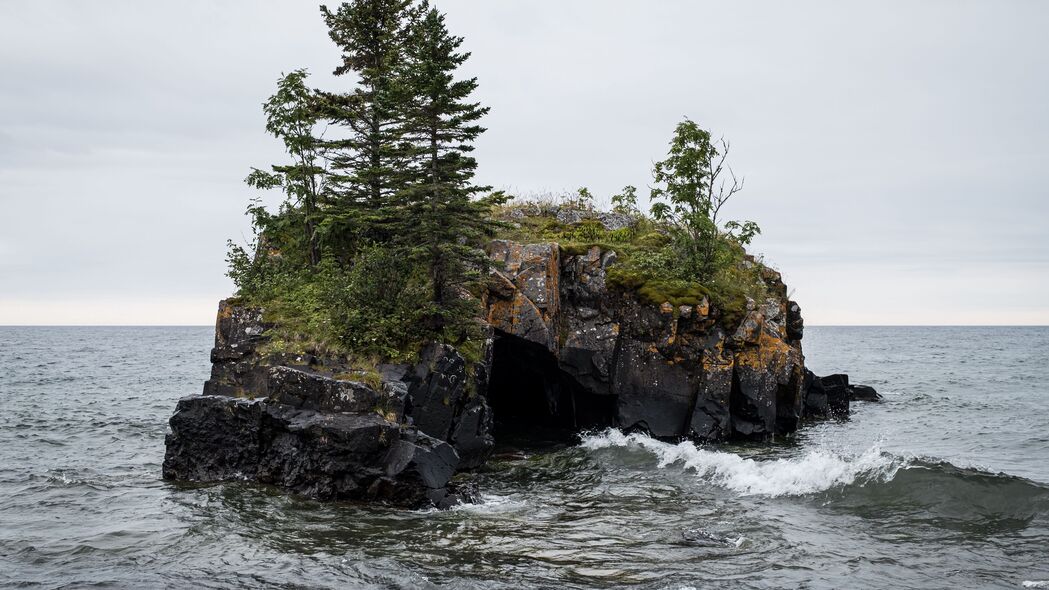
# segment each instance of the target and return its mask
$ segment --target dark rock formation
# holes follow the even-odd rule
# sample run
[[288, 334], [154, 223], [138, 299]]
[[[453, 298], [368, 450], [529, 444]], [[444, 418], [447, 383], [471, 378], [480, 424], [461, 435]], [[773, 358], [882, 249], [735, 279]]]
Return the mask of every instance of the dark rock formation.
[[[565, 253], [558, 245], [494, 241], [489, 252], [496, 265], [483, 300], [491, 333], [479, 362], [468, 363], [454, 347], [440, 344], [425, 346], [415, 364], [384, 364], [368, 377], [342, 359], [271, 352], [262, 311], [229, 300], [220, 302], [211, 376], [200, 395], [181, 399], [172, 420], [163, 469], [164, 478], [196, 481], [249, 480], [278, 485], [316, 498], [384, 501], [403, 506], [449, 506], [465, 495], [450, 482], [456, 471], [481, 467], [491, 454], [498, 428], [515, 429], [531, 435], [542, 429], [570, 432], [611, 426], [644, 431], [661, 438], [718, 441], [734, 438], [764, 439], [793, 432], [805, 418], [847, 417], [850, 399], [876, 399], [878, 394], [866, 386], [850, 386], [846, 375], [815, 376], [805, 369], [801, 346], [804, 325], [798, 304], [788, 299], [785, 285], [776, 271], [763, 271], [769, 295], [764, 301], [749, 301], [743, 316], [728, 318], [705, 298], [690, 305], [653, 304], [607, 284], [608, 269], [617, 263], [617, 253], [596, 246], [580, 254]], [[596, 218], [615, 227], [622, 219]]]
[[820, 418], [835, 417], [840, 418], [849, 416], [851, 401], [882, 401], [882, 397], [874, 388], [866, 385], [850, 384], [848, 375], [842, 374], [835, 374], [823, 377], [816, 376], [806, 369], [803, 383], [804, 397], [804, 413], [805, 417]]
[[219, 305], [216, 323], [215, 345], [211, 352], [212, 371], [211, 378], [204, 383], [204, 394], [240, 396], [251, 395], [264, 395], [267, 384], [267, 366], [261, 362], [256, 353], [257, 346], [266, 341], [265, 333], [271, 326], [263, 321], [262, 310], [238, 305], [232, 300], [222, 300]]
[[872, 387], [865, 385], [850, 385], [848, 388], [848, 393], [850, 401], [871, 401], [875, 402], [882, 401], [883, 397]]
[[[557, 421], [575, 424], [602, 422], [628, 429], [642, 429], [657, 437], [720, 440], [738, 436], [760, 438], [793, 431], [802, 417], [803, 400], [800, 308], [786, 299], [786, 289], [775, 271], [765, 273], [771, 296], [764, 302], [753, 302], [737, 328], [726, 330], [720, 313], [705, 299], [696, 305], [652, 305], [639, 301], [634, 293], [610, 289], [606, 280], [608, 268], [616, 262], [617, 254], [595, 246], [581, 255], [564, 254], [556, 244], [523, 244], [496, 240], [489, 251], [500, 268], [493, 273], [487, 304], [488, 319], [498, 338], [515, 343], [495, 348], [516, 350], [532, 368], [548, 366], [537, 394], [546, 398], [551, 413], [573, 412], [577, 415]], [[504, 393], [493, 388], [490, 401], [498, 412]], [[519, 365], [506, 368], [522, 372], [529, 370]], [[505, 367], [497, 358], [495, 371]]]
[[495, 444], [490, 433], [491, 414], [484, 397], [489, 358], [470, 367], [454, 348], [435, 344], [423, 350], [416, 365], [383, 365], [381, 386], [373, 386], [352, 378], [356, 370], [339, 360], [305, 355], [270, 354], [261, 349], [268, 339], [261, 311], [226, 300], [219, 305], [211, 378], [204, 385], [204, 395], [182, 398], [171, 421], [163, 470], [164, 478], [194, 481], [251, 480], [278, 485], [315, 498], [381, 500], [404, 506], [433, 505], [448, 506], [462, 495], [448, 485], [455, 471], [481, 466]]
[[414, 365], [389, 365], [384, 368], [384, 386], [404, 391], [405, 407], [404, 416], [422, 432], [439, 440], [446, 441], [453, 445], [459, 455], [460, 467], [465, 469], [478, 467], [484, 463], [495, 444], [491, 432], [491, 412], [486, 401], [487, 371], [492, 359], [487, 358], [473, 367], [473, 378], [471, 379], [464, 360], [452, 346], [432, 344], [422, 349], [419, 362]]
[[803, 386], [805, 391], [804, 406], [804, 412], [806, 416], [815, 418], [848, 417], [850, 397], [848, 391], [848, 375], [836, 374], [819, 378], [806, 369]]
[[298, 408], [268, 399], [253, 400], [213, 395], [197, 395], [181, 399], [170, 422], [172, 432], [166, 439], [167, 451], [163, 466], [163, 476], [168, 479], [208, 482], [228, 480], [250, 480], [277, 485], [319, 499], [380, 499], [406, 506], [417, 506], [425, 503], [446, 504], [455, 494], [447, 485], [459, 465], [458, 455], [450, 445], [420, 433], [417, 429], [392, 423], [374, 413], [325, 412]]

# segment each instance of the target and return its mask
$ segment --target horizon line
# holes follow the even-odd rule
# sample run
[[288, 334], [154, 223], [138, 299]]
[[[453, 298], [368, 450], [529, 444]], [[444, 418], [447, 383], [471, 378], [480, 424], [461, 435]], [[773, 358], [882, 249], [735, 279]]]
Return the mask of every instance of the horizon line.
[[[192, 328], [215, 327], [211, 324], [0, 324], [0, 328], [86, 328], [127, 327], [158, 328]], [[808, 324], [804, 327], [853, 327], [890, 328], [895, 327], [904, 328], [923, 327], [927, 328], [948, 327], [996, 327], [1003, 328], [1036, 327], [1049, 327], [1049, 324]]]

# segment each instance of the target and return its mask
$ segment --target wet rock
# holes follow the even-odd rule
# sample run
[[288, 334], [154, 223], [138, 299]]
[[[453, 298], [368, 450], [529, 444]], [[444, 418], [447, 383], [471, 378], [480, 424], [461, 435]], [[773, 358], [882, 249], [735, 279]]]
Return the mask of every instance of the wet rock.
[[[330, 500], [367, 498], [369, 486], [377, 479], [386, 475], [386, 457], [400, 436], [399, 427], [375, 414], [335, 414], [296, 409], [276, 404], [266, 404], [262, 422], [259, 470], [256, 479], [261, 482], [274, 484], [314, 498]], [[404, 501], [402, 505], [417, 505], [416, 501]]]
[[460, 468], [465, 469], [472, 469], [482, 466], [487, 460], [495, 446], [495, 442], [492, 432], [492, 413], [484, 397], [475, 397], [470, 399], [460, 413], [452, 431], [451, 443], [460, 455]]
[[422, 350], [419, 363], [378, 366], [381, 383], [375, 386], [343, 377], [362, 373], [339, 359], [258, 353], [267, 339], [262, 310], [242, 307], [230, 300], [220, 303], [211, 377], [205, 387], [205, 394], [181, 399], [171, 420], [163, 471], [166, 479], [198, 481], [252, 480], [276, 485], [319, 499], [377, 500], [405, 506], [448, 505], [468, 496], [446, 486], [455, 471], [482, 465], [495, 445], [491, 433], [491, 413], [484, 398], [491, 361], [490, 343], [483, 347], [481, 360], [468, 364], [452, 346], [432, 345]]
[[849, 402], [850, 400], [848, 375], [842, 374], [835, 374], [820, 378], [827, 400], [831, 414], [837, 417], [846, 417], [849, 413]]
[[823, 388], [822, 382], [819, 377], [814, 375], [810, 370], [806, 369], [802, 386], [804, 393], [804, 415], [807, 417], [824, 418], [830, 416], [830, 408], [826, 394]]
[[872, 387], [865, 385], [857, 385], [848, 385], [848, 394], [850, 401], [868, 401], [875, 402], [882, 401], [883, 397]]
[[687, 421], [691, 414], [693, 399], [693, 381], [684, 365], [667, 365], [661, 354], [641, 342], [626, 342], [621, 345], [612, 391], [618, 398], [618, 424], [627, 429], [640, 428], [657, 437], [677, 437], [682, 435]]
[[261, 419], [264, 406], [261, 402], [220, 396], [197, 395], [183, 398], [177, 403], [176, 410], [170, 421], [171, 431], [166, 437], [166, 451], [162, 471], [164, 479], [205, 482], [254, 479], [258, 470], [260, 447], [259, 435]]
[[[430, 344], [423, 348], [415, 365], [405, 367], [400, 375], [388, 368], [387, 377], [404, 384], [407, 391], [405, 417], [424, 433], [439, 440], [450, 442], [460, 454], [462, 468], [475, 468], [483, 464], [495, 445], [491, 432], [491, 413], [484, 394], [490, 357], [474, 367], [474, 379], [469, 376], [466, 362], [454, 347], [442, 344]], [[490, 348], [488, 344], [485, 348], [487, 355]]]
[[397, 478], [404, 482], [418, 484], [407, 488], [425, 488], [424, 494], [431, 490], [442, 490], [451, 478], [459, 466], [459, 457], [451, 445], [418, 432], [409, 431], [393, 444], [386, 458], [385, 464], [387, 477]]
[[732, 421], [731, 402], [735, 371], [735, 361], [733, 353], [725, 347], [722, 332], [716, 330], [709, 343], [702, 351], [702, 376], [696, 398], [695, 407], [691, 417], [689, 436], [703, 440], [723, 440], [729, 437], [732, 432]]
[[848, 417], [850, 409], [849, 404], [850, 400], [848, 375], [842, 374], [836, 374], [823, 377], [816, 376], [806, 369], [803, 380], [804, 415], [808, 417], [821, 418], [835, 417], [839, 418]]
[[426, 506], [431, 496], [447, 495], [446, 485], [458, 467], [458, 455], [450, 444], [432, 438], [413, 428], [394, 424], [376, 414], [332, 413], [298, 408], [261, 399], [251, 400], [222, 396], [197, 395], [183, 398], [170, 422], [171, 432], [167, 437], [163, 474], [166, 479], [203, 482], [250, 480], [277, 485], [310, 497], [328, 500], [380, 500], [404, 506]]
[[449, 437], [456, 415], [466, 393], [467, 384], [464, 359], [450, 346], [437, 344], [426, 346], [420, 355], [420, 360], [403, 379], [408, 385], [409, 408], [407, 412], [416, 426], [423, 432], [440, 440], [444, 440]]

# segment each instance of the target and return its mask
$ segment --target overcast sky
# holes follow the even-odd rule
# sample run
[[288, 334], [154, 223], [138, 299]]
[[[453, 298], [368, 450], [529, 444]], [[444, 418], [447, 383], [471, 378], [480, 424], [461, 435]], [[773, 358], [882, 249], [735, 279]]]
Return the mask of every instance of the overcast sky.
[[[756, 220], [764, 231], [753, 248], [783, 273], [809, 324], [1049, 324], [1049, 2], [715, 2], [539, 0], [519, 1], [439, 0], [451, 28], [474, 54], [464, 70], [480, 79], [478, 98], [493, 109], [477, 151], [480, 181], [521, 193], [588, 187], [603, 199], [625, 184], [648, 187], [652, 162], [664, 155], [673, 126], [686, 115], [732, 142], [732, 166], [746, 176], [746, 190], [731, 204], [731, 216]], [[339, 60], [313, 2], [105, 2], [0, 0], [0, 324], [211, 324], [218, 300], [233, 290], [224, 274], [227, 237], [243, 242], [249, 227], [243, 212], [253, 192], [241, 183], [250, 168], [280, 160], [280, 146], [264, 133], [261, 106], [281, 72], [306, 66], [316, 86], [347, 90], [347, 81], [329, 75]]]

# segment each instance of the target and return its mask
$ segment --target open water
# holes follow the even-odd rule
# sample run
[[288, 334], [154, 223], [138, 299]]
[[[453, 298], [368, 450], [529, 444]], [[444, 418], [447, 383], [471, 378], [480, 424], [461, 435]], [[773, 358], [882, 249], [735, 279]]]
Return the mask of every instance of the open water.
[[578, 445], [523, 449], [510, 440], [487, 469], [469, 476], [482, 490], [485, 503], [439, 512], [314, 502], [252, 484], [178, 485], [159, 479], [167, 421], [179, 396], [198, 392], [207, 374], [213, 328], [0, 328], [0, 332], [0, 586], [58, 588], [633, 588], [684, 590], [690, 588], [1049, 588], [1049, 328], [808, 327], [804, 342], [808, 366], [820, 374], [842, 371], [886, 394], [884, 403], [856, 403], [851, 421], [820, 423], [772, 445], [695, 446], [609, 431], [585, 434]]

